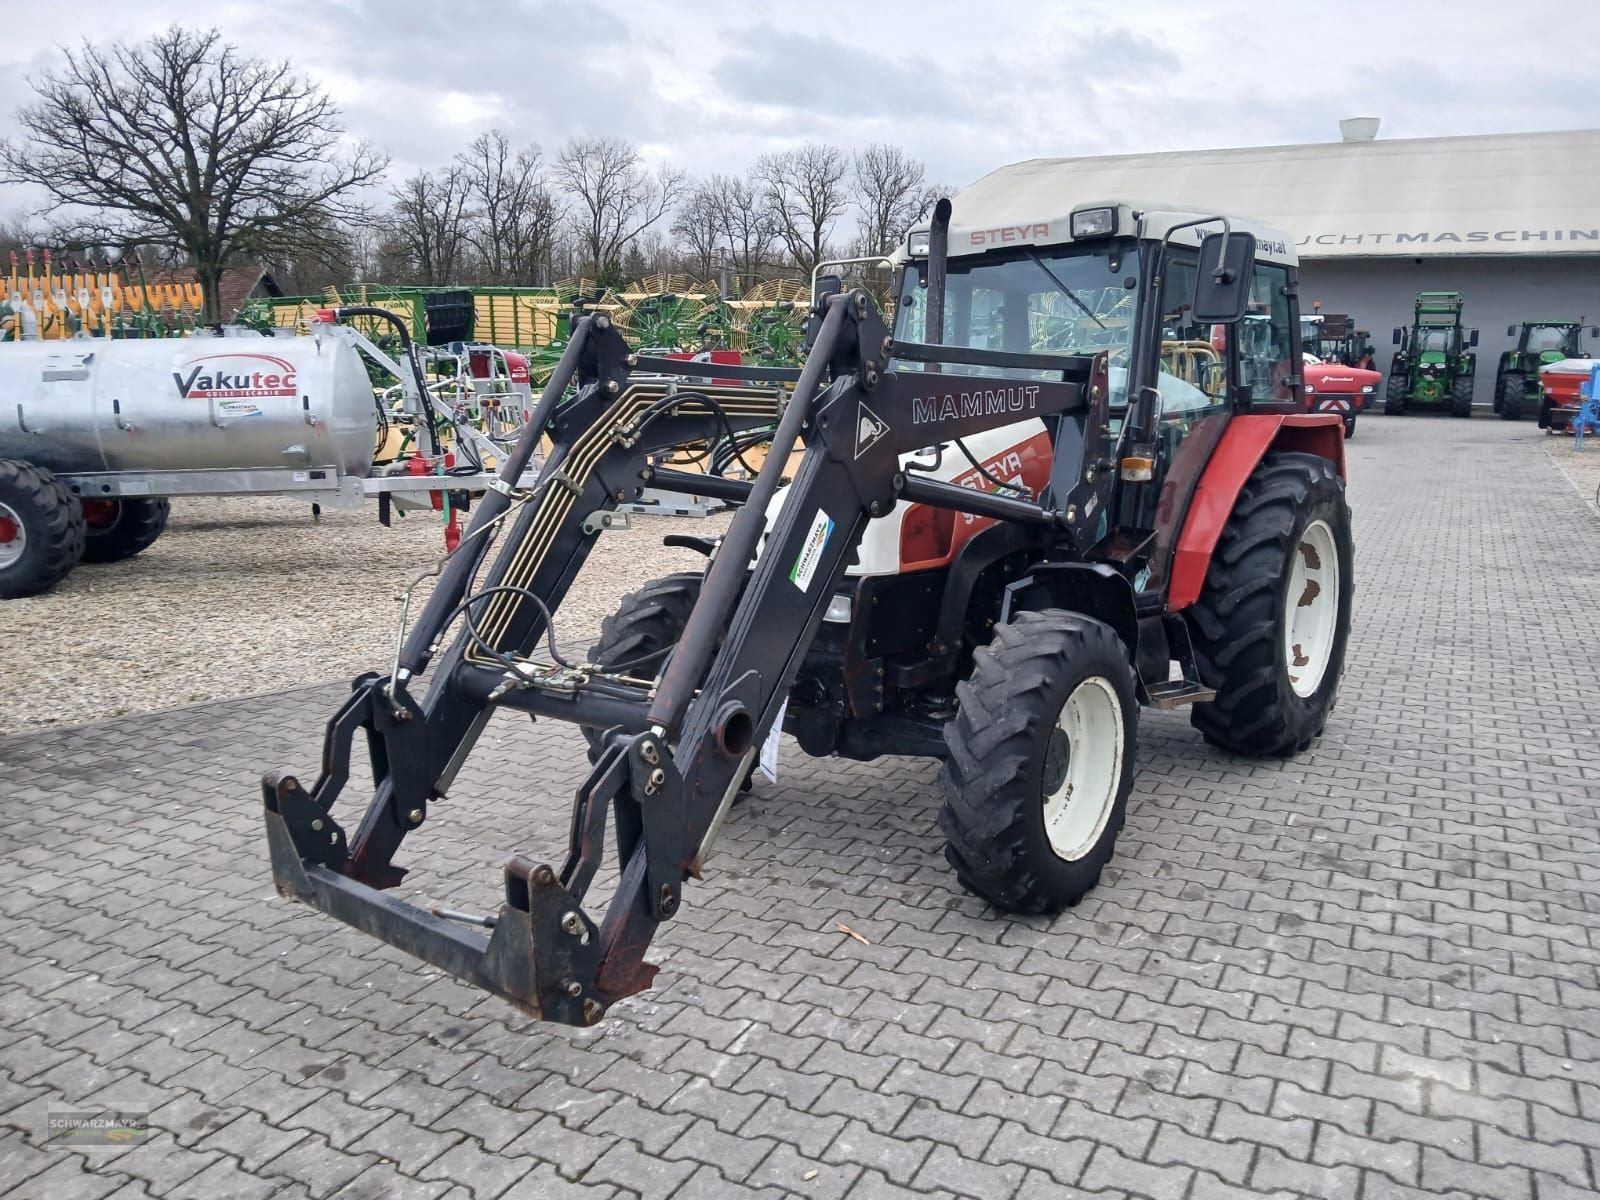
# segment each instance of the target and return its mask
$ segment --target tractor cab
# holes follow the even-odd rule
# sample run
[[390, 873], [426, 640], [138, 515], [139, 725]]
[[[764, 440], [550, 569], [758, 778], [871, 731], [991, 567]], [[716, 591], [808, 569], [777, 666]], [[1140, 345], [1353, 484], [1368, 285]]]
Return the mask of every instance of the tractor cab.
[[[964, 195], [951, 227], [940, 330], [931, 331], [927, 232], [914, 231], [898, 257], [900, 269], [894, 336], [897, 341], [938, 341], [948, 346], [1071, 357], [1105, 357], [1110, 425], [1117, 432], [1141, 399], [1149, 402], [1153, 476], [1171, 482], [1180, 510], [1194, 481], [1194, 463], [1205, 460], [1232, 411], [1302, 408], [1295, 252], [1289, 236], [1264, 224], [1157, 206], [1107, 203], [1065, 211], [1043, 206], [1019, 222], [1014, 195]], [[1243, 319], [1220, 324], [1196, 309], [1204, 237], [1226, 229], [1251, 237], [1254, 249], [1243, 291]], [[1000, 368], [944, 365], [944, 374], [998, 375]], [[904, 363], [897, 370], [924, 370], [923, 364]]]
[[[1508, 327], [1508, 336], [1518, 336], [1517, 354], [1534, 357], [1542, 364], [1558, 362], [1568, 358], [1585, 357], [1580, 344], [1582, 326], [1580, 322], [1533, 322], [1522, 325], [1519, 336], [1515, 326]], [[1597, 332], [1591, 328], [1591, 335]]]

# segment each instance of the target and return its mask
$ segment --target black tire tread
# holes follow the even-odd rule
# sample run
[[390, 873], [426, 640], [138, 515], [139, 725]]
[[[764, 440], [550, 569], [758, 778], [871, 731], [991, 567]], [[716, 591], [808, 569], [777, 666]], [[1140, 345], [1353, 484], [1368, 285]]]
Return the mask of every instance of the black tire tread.
[[[46, 549], [43, 555], [34, 555], [33, 569], [9, 579], [0, 576], [0, 598], [16, 598], [44, 592], [59, 583], [77, 564], [83, 555], [85, 536], [85, 523], [80, 502], [52, 472], [21, 460], [0, 460], [0, 498], [13, 499], [19, 504], [45, 514], [43, 536]], [[38, 529], [29, 529], [30, 540], [40, 535]]]
[[1498, 413], [1503, 420], [1514, 421], [1520, 420], [1523, 414], [1526, 392], [1525, 377], [1519, 372], [1506, 374], [1501, 380], [1496, 400]]
[[[603, 619], [600, 636], [593, 650], [593, 661], [603, 666], [633, 661], [675, 644], [679, 639], [700, 593], [704, 578], [702, 572], [679, 572], [653, 580], [623, 598], [615, 611]], [[585, 726], [582, 730], [591, 747], [591, 758], [599, 749], [602, 730]], [[661, 659], [639, 670], [660, 671]]]
[[[1212, 744], [1227, 751], [1258, 757], [1284, 757], [1303, 751], [1323, 729], [1300, 727], [1278, 700], [1279, 668], [1276, 643], [1284, 564], [1293, 551], [1298, 514], [1320, 487], [1339, 478], [1332, 464], [1319, 456], [1299, 453], [1267, 454], [1244, 486], [1213, 553], [1200, 599], [1186, 611], [1201, 677], [1218, 690], [1216, 700], [1191, 708], [1191, 724]], [[1327, 669], [1336, 673], [1342, 668], [1342, 644]]]
[[1405, 413], [1407, 403], [1406, 388], [1406, 376], [1402, 374], [1391, 374], [1387, 379], [1384, 408], [1386, 415], [1401, 415]]
[[[1098, 851], [1082, 861], [1083, 877], [1074, 893], [1066, 894], [1051, 886], [1032, 865], [1042, 817], [1038, 785], [1040, 724], [1054, 722], [1058, 714], [1043, 698], [1064, 666], [1098, 651], [1110, 651], [1124, 666], [1130, 696], [1134, 683], [1121, 640], [1108, 626], [1077, 614], [1050, 610], [1017, 613], [1010, 622], [995, 625], [993, 641], [975, 652], [973, 674], [957, 686], [958, 712], [945, 731], [949, 753], [941, 772], [945, 801], [938, 820], [947, 839], [946, 856], [964, 887], [1004, 910], [1048, 915], [1076, 904], [1095, 884], [1125, 820], [1126, 787], [1117, 801]], [[1125, 772], [1130, 772], [1137, 739], [1136, 718], [1127, 724]]]
[[98, 534], [87, 528], [82, 561], [93, 563], [113, 563], [134, 557], [152, 545], [164, 532], [170, 516], [170, 500], [165, 498], [135, 498], [121, 499], [118, 522], [105, 532]]
[[1452, 382], [1449, 403], [1450, 416], [1454, 418], [1466, 419], [1471, 417], [1475, 380], [1473, 375], [1458, 375]]

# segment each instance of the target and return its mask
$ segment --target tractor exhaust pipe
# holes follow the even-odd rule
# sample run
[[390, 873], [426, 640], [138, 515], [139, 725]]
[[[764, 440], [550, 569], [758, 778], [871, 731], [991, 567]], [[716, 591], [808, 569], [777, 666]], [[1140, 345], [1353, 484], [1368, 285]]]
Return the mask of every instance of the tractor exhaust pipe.
[[[947, 198], [941, 198], [934, 207], [930, 229], [927, 274], [927, 316], [924, 343], [938, 345], [943, 344], [943, 326], [947, 272], [949, 226], [953, 209], [951, 201]], [[936, 365], [929, 364], [931, 370], [937, 370]]]

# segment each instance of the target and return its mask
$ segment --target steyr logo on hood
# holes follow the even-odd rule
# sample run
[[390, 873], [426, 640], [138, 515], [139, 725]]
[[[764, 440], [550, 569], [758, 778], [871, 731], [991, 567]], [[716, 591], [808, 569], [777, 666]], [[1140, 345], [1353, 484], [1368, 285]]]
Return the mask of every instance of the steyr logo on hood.
[[296, 366], [286, 360], [269, 355], [232, 353], [206, 356], [189, 360], [172, 373], [180, 396], [186, 399], [209, 399], [272, 397], [294, 397], [297, 393]]

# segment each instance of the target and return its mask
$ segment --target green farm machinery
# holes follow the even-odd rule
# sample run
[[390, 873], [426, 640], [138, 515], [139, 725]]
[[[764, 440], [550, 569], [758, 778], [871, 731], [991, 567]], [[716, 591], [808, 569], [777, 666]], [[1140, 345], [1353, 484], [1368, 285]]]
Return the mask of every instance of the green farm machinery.
[[[1581, 318], [1577, 321], [1534, 321], [1508, 327], [1506, 335], [1517, 339], [1515, 348], [1502, 353], [1497, 371], [1494, 401], [1495, 412], [1504, 420], [1519, 420], [1528, 406], [1538, 407], [1542, 397], [1539, 373], [1542, 367], [1568, 359], [1589, 357], [1579, 344], [1583, 331]], [[1590, 327], [1590, 337], [1600, 336], [1600, 328]]]
[[1390, 368], [1385, 399], [1385, 414], [1398, 416], [1411, 408], [1447, 409], [1453, 418], [1470, 418], [1477, 360], [1471, 348], [1478, 344], [1478, 330], [1464, 330], [1462, 323], [1463, 298], [1459, 292], [1423, 291], [1416, 296], [1413, 322], [1409, 328], [1394, 330], [1393, 341], [1396, 348]]

